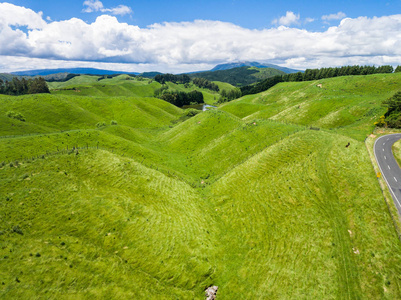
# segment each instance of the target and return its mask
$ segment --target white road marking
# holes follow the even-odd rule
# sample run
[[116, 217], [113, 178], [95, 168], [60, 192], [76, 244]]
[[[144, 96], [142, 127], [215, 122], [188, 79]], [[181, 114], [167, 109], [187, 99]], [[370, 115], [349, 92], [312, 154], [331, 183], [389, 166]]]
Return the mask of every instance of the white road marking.
[[386, 160], [386, 156], [384, 156], [385, 161]]
[[394, 176], [394, 180], [397, 182], [398, 182], [396, 178]]
[[385, 141], [383, 144], [384, 147], [385, 143]]
[[388, 164], [388, 169], [390, 169], [390, 166]]
[[384, 153], [384, 148], [382, 150]]

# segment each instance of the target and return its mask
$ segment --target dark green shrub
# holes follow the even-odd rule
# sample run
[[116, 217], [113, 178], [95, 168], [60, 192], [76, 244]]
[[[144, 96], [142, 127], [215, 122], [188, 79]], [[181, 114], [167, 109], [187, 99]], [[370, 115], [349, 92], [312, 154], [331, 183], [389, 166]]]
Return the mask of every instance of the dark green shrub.
[[16, 227], [15, 225], [12, 229], [12, 232], [22, 235], [23, 235], [23, 233], [21, 229], [17, 224]]
[[185, 116], [192, 117], [200, 113], [202, 111], [192, 108], [188, 108], [190, 109], [185, 109], [184, 114]]
[[113, 120], [109, 123], [112, 125], [118, 125], [117, 121]]
[[19, 113], [12, 111], [8, 111], [6, 114], [7, 117], [15, 119], [20, 121], [25, 122], [25, 120], [24, 116], [20, 113]]
[[106, 126], [106, 123], [102, 121], [103, 122], [98, 122], [96, 125], [97, 128], [101, 128]]

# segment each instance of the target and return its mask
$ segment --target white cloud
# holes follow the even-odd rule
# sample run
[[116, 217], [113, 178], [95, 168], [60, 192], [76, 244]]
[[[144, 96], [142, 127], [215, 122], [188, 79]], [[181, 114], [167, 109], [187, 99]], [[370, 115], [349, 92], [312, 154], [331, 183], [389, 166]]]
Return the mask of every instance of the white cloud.
[[304, 22], [305, 24], [314, 22], [316, 20], [313, 18], [306, 18]]
[[43, 28], [46, 24], [42, 17], [44, 13], [40, 12], [36, 13], [33, 10], [7, 3], [0, 3], [0, 24], [4, 26], [10, 26], [8, 25], [17, 26], [26, 26], [30, 29], [38, 29]]
[[[364, 17], [343, 19], [338, 26], [333, 26], [322, 32], [312, 32], [302, 29], [281, 26], [274, 28], [259, 30], [250, 30], [227, 22], [198, 20], [191, 22], [157, 24], [144, 28], [119, 22], [116, 17], [108, 15], [99, 16], [94, 22], [89, 24], [77, 18], [62, 21], [46, 22], [41, 15], [25, 8], [10, 5], [8, 9], [15, 13], [16, 18], [11, 18], [0, 8], [0, 50], [2, 71], [12, 68], [30, 68], [28, 62], [35, 62], [32, 67], [43, 63], [43, 67], [61, 65], [68, 61], [72, 64], [96, 66], [100, 64], [130, 68], [135, 64], [137, 71], [146, 70], [156, 70], [176, 72], [206, 69], [210, 66], [223, 62], [238, 61], [268, 61], [291, 67], [302, 68], [328, 66], [337, 66], [345, 64], [399, 64], [401, 55], [401, 15], [397, 15], [371, 18]], [[28, 30], [21, 30], [17, 26], [28, 26]], [[16, 58], [26, 57], [25, 62]], [[48, 63], [52, 59], [54, 64]]]
[[113, 8], [104, 8], [103, 4], [101, 1], [97, 0], [87, 0], [82, 4], [86, 7], [82, 11], [86, 13], [98, 12], [96, 11], [105, 12], [103, 13], [109, 12], [114, 15], [122, 15], [131, 14], [133, 10], [129, 7], [124, 5], [118, 5], [117, 7]]
[[322, 18], [323, 21], [340, 20], [345, 18], [346, 16], [346, 14], [342, 12], [337, 12], [339, 13], [327, 15], [323, 15]]
[[83, 6], [87, 6], [83, 9], [83, 12], [89, 13], [99, 11], [104, 8], [102, 2], [97, 0], [86, 0], [85, 2], [84, 0]]
[[124, 5], [120, 5], [114, 8], [108, 9], [103, 9], [100, 11], [105, 12], [110, 12], [114, 15], [123, 15], [130, 14], [132, 13], [132, 9], [129, 7]]
[[298, 24], [299, 23], [300, 15], [298, 14], [296, 14], [291, 11], [287, 11], [285, 16], [280, 17], [279, 19], [275, 19], [273, 22], [273, 24], [275, 24], [287, 26], [294, 24]]

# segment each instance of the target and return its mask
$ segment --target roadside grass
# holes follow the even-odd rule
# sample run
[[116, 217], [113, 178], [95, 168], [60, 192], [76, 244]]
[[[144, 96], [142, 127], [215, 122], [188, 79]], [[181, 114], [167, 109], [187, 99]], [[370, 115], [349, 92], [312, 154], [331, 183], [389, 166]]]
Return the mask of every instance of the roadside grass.
[[400, 167], [401, 165], [401, 141], [397, 141], [397, 142], [393, 144], [392, 151], [397, 162]]

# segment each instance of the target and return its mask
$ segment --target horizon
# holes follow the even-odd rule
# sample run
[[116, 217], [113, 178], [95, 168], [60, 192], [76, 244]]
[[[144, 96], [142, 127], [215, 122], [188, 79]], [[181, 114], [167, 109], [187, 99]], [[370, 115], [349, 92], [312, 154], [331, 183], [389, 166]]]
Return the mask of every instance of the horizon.
[[392, 14], [401, 10], [401, 1], [388, 1], [381, 3], [374, 1], [355, 1], [351, 3], [343, 1], [327, 4], [312, 0], [301, 3], [290, 1], [283, 3], [252, 1], [204, 1], [193, 3], [174, 1], [167, 3], [155, 0], [140, 3], [124, 0], [118, 2], [93, 0], [75, 0], [68, 3], [57, 3], [47, 0], [42, 1], [14, 0], [0, 3], [0, 71], [5, 73], [43, 69], [74, 68], [92, 68], [133, 73], [151, 72], [176, 73], [195, 72], [209, 70], [220, 64], [247, 61], [274, 64], [283, 67], [301, 70], [309, 68], [336, 67], [348, 65], [399, 65], [401, 61], [401, 14]]

